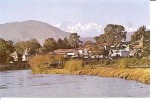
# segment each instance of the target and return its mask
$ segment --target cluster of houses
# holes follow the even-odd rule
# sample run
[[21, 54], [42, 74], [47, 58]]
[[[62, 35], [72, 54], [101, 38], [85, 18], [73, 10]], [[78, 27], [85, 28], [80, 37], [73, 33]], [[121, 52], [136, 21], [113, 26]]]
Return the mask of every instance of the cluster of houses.
[[53, 54], [58, 55], [64, 55], [64, 57], [75, 58], [80, 57], [85, 58], [89, 58], [87, 57], [91, 56], [91, 48], [89, 47], [79, 47], [81, 48], [71, 49], [58, 49], [53, 51]]
[[[92, 46], [90, 45], [81, 46], [81, 47], [74, 49], [59, 49], [55, 50], [50, 54], [59, 55], [64, 55], [64, 57], [71, 58], [83, 58], [85, 59], [90, 58], [94, 59], [97, 58], [101, 59], [105, 58], [109, 58], [111, 59], [115, 57], [121, 57], [134, 56], [134, 55], [138, 50], [142, 50], [143, 46], [143, 38], [140, 40], [136, 41], [136, 42], [130, 49], [130, 45], [129, 42], [122, 42], [121, 44], [114, 46], [112, 44], [112, 46], [107, 43], [100, 44], [101, 47], [103, 48], [104, 52], [108, 52], [108, 55], [97, 55], [93, 54], [91, 50]], [[19, 62], [26, 62], [29, 58], [30, 54], [29, 56], [28, 51], [27, 49], [22, 53], [24, 54], [20, 54], [16, 51], [9, 56], [13, 57], [14, 61], [10, 63]]]
[[142, 39], [138, 41], [136, 41], [135, 46], [134, 44], [131, 48], [129, 42], [122, 42], [121, 44], [114, 46], [112, 44], [112, 46], [107, 43], [100, 44], [101, 47], [103, 48], [104, 52], [108, 52], [108, 55], [97, 55], [93, 54], [91, 50], [91, 46], [90, 45], [79, 47], [81, 48], [73, 49], [58, 49], [53, 51], [53, 54], [58, 55], [64, 55], [64, 57], [75, 58], [81, 57], [82, 58], [94, 58], [92, 59], [99, 58], [101, 59], [106, 58], [110, 58], [110, 59], [118, 57], [125, 57], [129, 56], [133, 57], [137, 52], [137, 51], [142, 49], [143, 47], [143, 39]]

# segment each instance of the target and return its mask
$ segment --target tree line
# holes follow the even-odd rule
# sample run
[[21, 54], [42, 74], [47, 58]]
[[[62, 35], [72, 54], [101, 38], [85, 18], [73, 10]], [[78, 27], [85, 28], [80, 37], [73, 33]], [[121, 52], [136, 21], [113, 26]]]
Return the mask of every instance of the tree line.
[[73, 49], [79, 47], [79, 45], [83, 42], [79, 40], [79, 37], [77, 33], [71, 33], [68, 39], [66, 37], [63, 39], [60, 38], [56, 40], [53, 38], [49, 38], [45, 39], [45, 40], [42, 47], [38, 40], [34, 38], [26, 41], [16, 42], [18, 43], [13, 43], [11, 40], [7, 41], [1, 38], [0, 39], [0, 63], [8, 63], [10, 58], [10, 56], [9, 55], [15, 51], [21, 54], [23, 54], [23, 53], [27, 48], [28, 54], [34, 56], [32, 55], [41, 54], [45, 54], [53, 51], [57, 49]]
[[[104, 33], [99, 36], [94, 37], [94, 38], [96, 41], [95, 45], [93, 46], [92, 50], [94, 54], [105, 54], [104, 49], [103, 51], [103, 47], [100, 46], [100, 44], [107, 43], [108, 45], [119, 46], [123, 42], [121, 41], [125, 41], [127, 37], [126, 36], [127, 32], [126, 32], [124, 27], [121, 25], [112, 24], [108, 24], [104, 29]], [[146, 57], [150, 56], [150, 30], [148, 30], [147, 31], [146, 26], [142, 25], [144, 26], [139, 27], [134, 33], [131, 37], [130, 42], [129, 40], [129, 44], [131, 47], [135, 45], [136, 41], [141, 40], [139, 39], [143, 39], [143, 47], [141, 51], [140, 51], [142, 55], [142, 56]]]

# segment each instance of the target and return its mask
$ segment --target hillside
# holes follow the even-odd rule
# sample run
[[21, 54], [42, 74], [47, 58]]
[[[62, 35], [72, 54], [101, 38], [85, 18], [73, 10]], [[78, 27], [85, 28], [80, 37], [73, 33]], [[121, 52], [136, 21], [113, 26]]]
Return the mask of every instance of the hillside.
[[67, 37], [69, 37], [70, 33], [63, 31], [58, 28], [52, 26], [46, 23], [38, 21], [30, 20], [29, 21], [17, 22], [8, 23], [4, 24], [0, 24], [0, 38], [3, 38], [7, 40], [13, 40], [15, 42], [20, 41], [27, 40], [31, 38], [36, 38], [40, 43], [44, 43], [43, 42], [46, 38], [53, 37], [55, 39]]

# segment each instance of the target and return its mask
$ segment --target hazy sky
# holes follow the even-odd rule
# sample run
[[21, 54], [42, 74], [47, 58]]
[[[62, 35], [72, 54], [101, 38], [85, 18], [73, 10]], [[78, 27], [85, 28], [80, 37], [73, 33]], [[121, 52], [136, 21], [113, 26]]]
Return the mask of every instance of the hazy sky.
[[67, 31], [71, 31], [66, 27], [70, 28], [77, 27], [79, 22], [80, 29], [86, 27], [90, 27], [87, 25], [92, 25], [91, 23], [97, 24], [98, 26], [102, 27], [110, 23], [116, 24], [120, 24], [128, 27], [135, 28], [140, 26], [143, 25], [149, 26], [149, 12], [150, 4], [149, 0], [0, 0], [0, 24], [17, 21], [34, 20], [43, 21], [55, 26], [62, 27], [62, 29], [66, 30]]

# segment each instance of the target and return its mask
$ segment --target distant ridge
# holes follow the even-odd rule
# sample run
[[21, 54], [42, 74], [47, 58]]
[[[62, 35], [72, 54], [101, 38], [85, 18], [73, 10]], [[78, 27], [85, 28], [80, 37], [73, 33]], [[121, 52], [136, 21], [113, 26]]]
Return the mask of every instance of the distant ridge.
[[[68, 38], [70, 34], [69, 32], [66, 32], [58, 28], [44, 22], [32, 20], [27, 20], [29, 21], [15, 22], [8, 23], [2, 24], [0, 24], [0, 38], [2, 38], [8, 40], [12, 40], [14, 42], [23, 41], [28, 40], [32, 38], [35, 38], [42, 44], [46, 38], [51, 38], [51, 37], [57, 40], [58, 38], [62, 38], [62, 39], [66, 37]], [[93, 42], [95, 42], [94, 37], [80, 37], [80, 40], [84, 42], [89, 40]], [[134, 33], [132, 32], [128, 32], [127, 35], [127, 39], [125, 40], [129, 41], [131, 36]]]
[[7, 40], [13, 40], [14, 42], [28, 40], [32, 38], [36, 38], [40, 43], [44, 43], [43, 42], [46, 38], [50, 38], [51, 37], [55, 39], [67, 37], [68, 38], [70, 34], [71, 33], [67, 32], [60, 30], [60, 29], [48, 24], [47, 23], [33, 20], [27, 20], [29, 21], [16, 22], [1, 24], [0, 25], [0, 38], [3, 38]]

